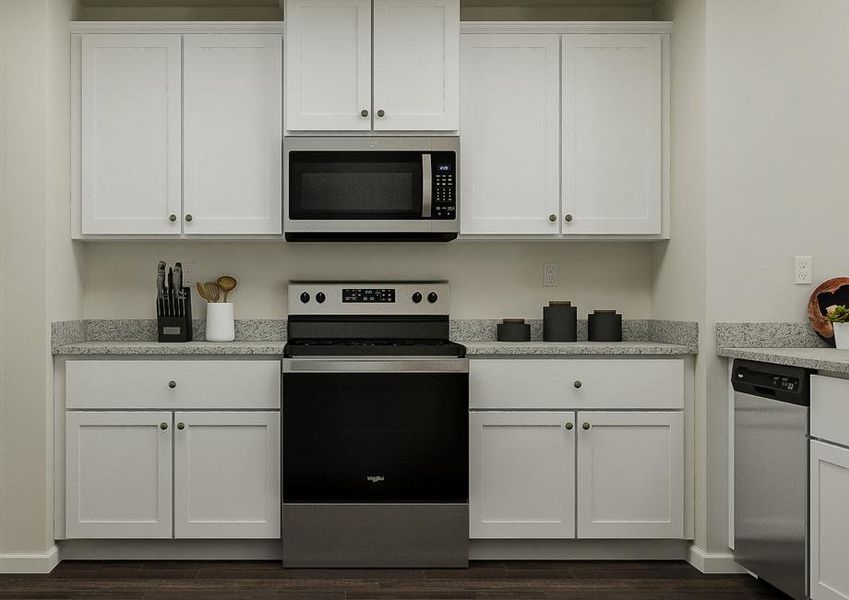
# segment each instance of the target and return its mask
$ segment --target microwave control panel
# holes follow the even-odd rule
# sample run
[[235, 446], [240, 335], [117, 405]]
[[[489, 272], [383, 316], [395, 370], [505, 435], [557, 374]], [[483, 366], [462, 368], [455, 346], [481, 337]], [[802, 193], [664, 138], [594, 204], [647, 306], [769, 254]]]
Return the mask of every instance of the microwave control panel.
[[437, 152], [432, 154], [433, 187], [433, 199], [432, 212], [433, 218], [442, 219], [456, 219], [456, 154], [452, 152]]

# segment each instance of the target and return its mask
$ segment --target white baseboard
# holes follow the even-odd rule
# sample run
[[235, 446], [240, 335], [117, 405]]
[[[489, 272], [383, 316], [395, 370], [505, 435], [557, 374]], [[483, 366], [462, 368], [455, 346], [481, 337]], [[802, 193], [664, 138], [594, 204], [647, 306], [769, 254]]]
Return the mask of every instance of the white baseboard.
[[703, 550], [694, 544], [688, 549], [687, 560], [690, 564], [703, 573], [710, 574], [729, 574], [748, 573], [748, 571], [736, 563], [732, 553], [708, 553]]
[[57, 546], [53, 545], [47, 552], [41, 553], [0, 553], [0, 573], [7, 574], [43, 574], [50, 573], [56, 566], [59, 562], [59, 555]]
[[470, 559], [475, 560], [685, 560], [689, 542], [678, 540], [569, 540], [551, 539], [529, 540], [474, 539], [470, 541]]
[[174, 540], [64, 540], [59, 542], [61, 559], [66, 560], [264, 560], [282, 561], [282, 547], [280, 539], [232, 540], [214, 540], [196, 539]]

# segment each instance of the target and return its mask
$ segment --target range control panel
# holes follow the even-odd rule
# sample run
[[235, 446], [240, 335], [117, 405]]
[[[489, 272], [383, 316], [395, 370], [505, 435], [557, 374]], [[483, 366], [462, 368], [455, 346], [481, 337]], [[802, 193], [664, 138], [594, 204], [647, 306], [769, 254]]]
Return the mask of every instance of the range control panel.
[[449, 301], [449, 287], [446, 281], [361, 283], [357, 282], [308, 282], [294, 281], [288, 283], [288, 313], [292, 315], [448, 315]]
[[432, 188], [433, 192], [432, 213], [433, 218], [444, 219], [456, 219], [456, 154], [452, 152], [438, 152], [432, 154], [432, 169], [433, 177]]

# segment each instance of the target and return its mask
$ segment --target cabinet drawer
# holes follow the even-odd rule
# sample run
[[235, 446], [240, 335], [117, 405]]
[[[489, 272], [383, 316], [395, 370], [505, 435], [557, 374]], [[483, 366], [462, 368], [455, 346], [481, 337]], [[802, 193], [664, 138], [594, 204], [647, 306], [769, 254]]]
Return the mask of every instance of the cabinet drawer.
[[136, 361], [68, 361], [66, 365], [66, 408], [74, 409], [277, 409], [280, 403], [280, 365], [278, 361], [220, 361], [216, 360], [196, 361]]
[[683, 409], [683, 361], [679, 359], [670, 360], [536, 359], [475, 359], [470, 362], [470, 406], [474, 409], [543, 409], [588, 408]]
[[813, 375], [811, 379], [811, 436], [825, 440], [849, 446], [849, 429], [845, 426], [849, 421], [849, 380], [832, 377]]

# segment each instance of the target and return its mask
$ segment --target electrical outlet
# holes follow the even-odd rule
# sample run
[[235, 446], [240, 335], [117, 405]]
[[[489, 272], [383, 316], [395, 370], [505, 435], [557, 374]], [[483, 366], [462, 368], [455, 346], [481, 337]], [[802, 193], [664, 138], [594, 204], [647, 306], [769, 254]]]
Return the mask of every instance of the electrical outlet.
[[795, 256], [794, 260], [795, 272], [794, 283], [800, 285], [808, 285], [812, 284], [813, 274], [812, 276], [813, 261], [811, 256]]
[[544, 263], [543, 268], [543, 287], [557, 287], [558, 285], [559, 263]]

